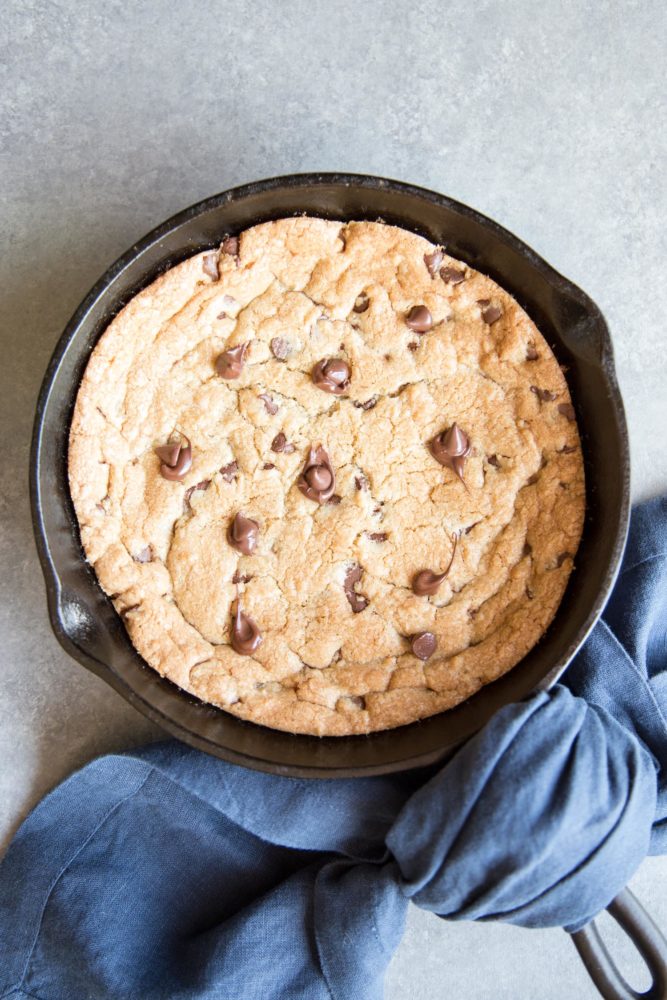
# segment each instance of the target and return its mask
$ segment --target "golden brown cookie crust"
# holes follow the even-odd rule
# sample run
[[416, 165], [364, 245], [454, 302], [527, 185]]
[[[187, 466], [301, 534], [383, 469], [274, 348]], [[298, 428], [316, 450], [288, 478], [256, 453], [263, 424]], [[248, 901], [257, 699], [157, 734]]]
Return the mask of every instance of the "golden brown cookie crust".
[[[91, 355], [76, 401], [70, 434], [69, 478], [85, 553], [145, 662], [183, 689], [244, 719], [295, 733], [343, 735], [391, 728], [449, 709], [510, 669], [535, 645], [553, 618], [566, 586], [581, 535], [585, 503], [583, 458], [565, 377], [544, 338], [512, 297], [487, 277], [443, 254], [418, 235], [376, 222], [342, 223], [300, 217], [255, 226], [219, 252], [198, 254], [157, 278], [115, 317]], [[310, 447], [325, 447], [336, 476], [334, 501], [319, 505], [297, 487]], [[470, 440], [463, 481], [433, 458], [427, 442], [456, 422]], [[154, 448], [182, 434], [192, 442], [192, 464], [182, 482], [164, 480]], [[230, 646], [231, 607], [238, 587], [243, 610], [255, 621], [264, 639], [251, 657], [237, 654]], [[311, 381], [312, 366], [326, 358], [346, 360], [351, 382], [342, 396], [321, 390]], [[228, 525], [239, 511], [260, 526], [256, 549], [246, 556], [227, 542]], [[410, 587], [418, 570], [442, 571], [451, 559], [454, 535], [459, 539], [450, 572], [434, 596], [417, 596]], [[240, 377], [224, 380], [215, 369], [221, 352], [248, 343]], [[424, 631], [435, 634], [438, 649], [424, 662], [412, 654], [409, 637]], [[415, 305], [426, 305], [433, 323], [426, 333], [414, 332], [406, 320]], [[354, 568], [352, 586], [357, 598], [347, 598], [344, 583]]]

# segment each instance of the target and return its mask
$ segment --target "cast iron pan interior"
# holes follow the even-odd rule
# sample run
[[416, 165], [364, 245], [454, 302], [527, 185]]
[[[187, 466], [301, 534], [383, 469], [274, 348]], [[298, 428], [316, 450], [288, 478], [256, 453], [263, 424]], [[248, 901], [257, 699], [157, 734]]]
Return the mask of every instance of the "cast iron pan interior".
[[[276, 178], [237, 188], [210, 198], [178, 214], [135, 245], [107, 271], [78, 308], [59, 341], [46, 374], [37, 406], [31, 461], [31, 494], [34, 529], [45, 578], [52, 626], [61, 644], [74, 658], [108, 682], [137, 709], [183, 741], [232, 762], [275, 773], [309, 777], [343, 777], [397, 771], [436, 762], [480, 728], [498, 708], [556, 681], [598, 618], [615, 579], [626, 536], [629, 505], [629, 456], [626, 425], [616, 378], [608, 329], [597, 305], [514, 236], [481, 214], [444, 196], [395, 181], [357, 175], [315, 174]], [[568, 378], [583, 435], [588, 503], [585, 530], [574, 573], [557, 616], [544, 638], [514, 670], [450, 712], [385, 733], [341, 738], [293, 736], [245, 722], [200, 703], [145, 666], [128, 639], [122, 623], [84, 560], [67, 485], [66, 464], [68, 430], [77, 388], [91, 350], [113, 316], [136, 293], [162, 271], [195, 252], [218, 244], [224, 234], [237, 232], [264, 220], [303, 213], [340, 220], [380, 218], [418, 232], [499, 282], [527, 309], [568, 371]]]

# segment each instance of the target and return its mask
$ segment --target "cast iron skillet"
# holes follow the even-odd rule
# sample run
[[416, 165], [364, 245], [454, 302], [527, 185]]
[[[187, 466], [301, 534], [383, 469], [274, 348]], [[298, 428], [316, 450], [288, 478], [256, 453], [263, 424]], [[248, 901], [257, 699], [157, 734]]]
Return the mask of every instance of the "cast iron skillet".
[[[437, 763], [484, 724], [498, 708], [556, 682], [598, 619], [615, 580], [625, 544], [629, 512], [629, 450], [623, 406], [616, 379], [609, 331], [597, 305], [517, 238], [481, 214], [440, 194], [390, 180], [360, 175], [310, 174], [264, 180], [216, 195], [180, 213], [147, 235], [111, 266], [77, 309], [58, 343], [45, 376], [37, 407], [31, 454], [31, 495], [34, 530], [45, 579], [51, 623], [58, 639], [69, 654], [106, 681], [143, 714], [188, 744], [234, 763], [282, 775], [322, 778], [382, 774]], [[385, 733], [339, 738], [294, 736], [251, 724], [202, 704], [147, 667], [130, 643], [122, 623], [85, 562], [67, 484], [66, 464], [69, 423], [79, 382], [93, 346], [119, 308], [160, 273], [186, 257], [219, 243], [222, 236], [270, 219], [302, 213], [339, 220], [380, 218], [420, 233], [494, 279], [512, 294], [534, 319], [564, 366], [583, 435], [587, 490], [587, 516], [577, 564], [554, 622], [539, 644], [511, 672], [450, 712]], [[587, 929], [578, 938], [590, 969], [605, 956]], [[621, 997], [617, 985], [605, 996]]]

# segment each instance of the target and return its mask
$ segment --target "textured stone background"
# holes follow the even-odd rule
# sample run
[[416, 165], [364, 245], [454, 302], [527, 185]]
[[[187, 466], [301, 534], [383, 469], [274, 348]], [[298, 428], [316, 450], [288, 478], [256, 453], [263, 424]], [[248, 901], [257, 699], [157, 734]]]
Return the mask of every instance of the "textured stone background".
[[[292, 171], [345, 170], [389, 175], [441, 190], [488, 213], [523, 238], [597, 299], [611, 324], [631, 430], [635, 499], [666, 488], [667, 369], [664, 324], [665, 197], [659, 170], [665, 159], [665, 131], [660, 126], [663, 5], [656, 0], [512, 0], [508, 2], [337, 0], [190, 2], [99, 3], [9, 0], [0, 19], [0, 133], [2, 388], [1, 538], [0, 817], [4, 836], [48, 788], [93, 755], [160, 736], [107, 687], [71, 662], [51, 636], [30, 527], [26, 481], [28, 444], [35, 397], [50, 353], [68, 316], [102, 270], [143, 233], [192, 201], [250, 179]], [[413, 909], [407, 934], [389, 972], [387, 996], [499, 1000], [586, 998], [596, 995], [563, 932], [532, 932], [500, 926], [450, 925]], [[645, 862], [633, 884], [667, 930], [667, 859]], [[629, 948], [623, 954], [635, 985], [643, 985], [639, 965]]]

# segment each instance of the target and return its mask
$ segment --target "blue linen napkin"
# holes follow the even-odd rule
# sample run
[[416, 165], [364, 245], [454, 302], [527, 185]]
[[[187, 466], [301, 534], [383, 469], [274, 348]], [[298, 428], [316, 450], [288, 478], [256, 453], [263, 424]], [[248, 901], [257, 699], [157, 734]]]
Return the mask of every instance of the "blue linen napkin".
[[43, 1000], [192, 1000], [297, 1000], [381, 998], [384, 970], [401, 937], [408, 900], [447, 919], [502, 920], [529, 927], [582, 926], [617, 895], [647, 853], [667, 852], [667, 497], [636, 508], [621, 576], [603, 617], [559, 686], [503, 709], [435, 775], [311, 782], [265, 775], [235, 767], [171, 741], [93, 761], [47, 796], [20, 828], [0, 869], [0, 996]]

